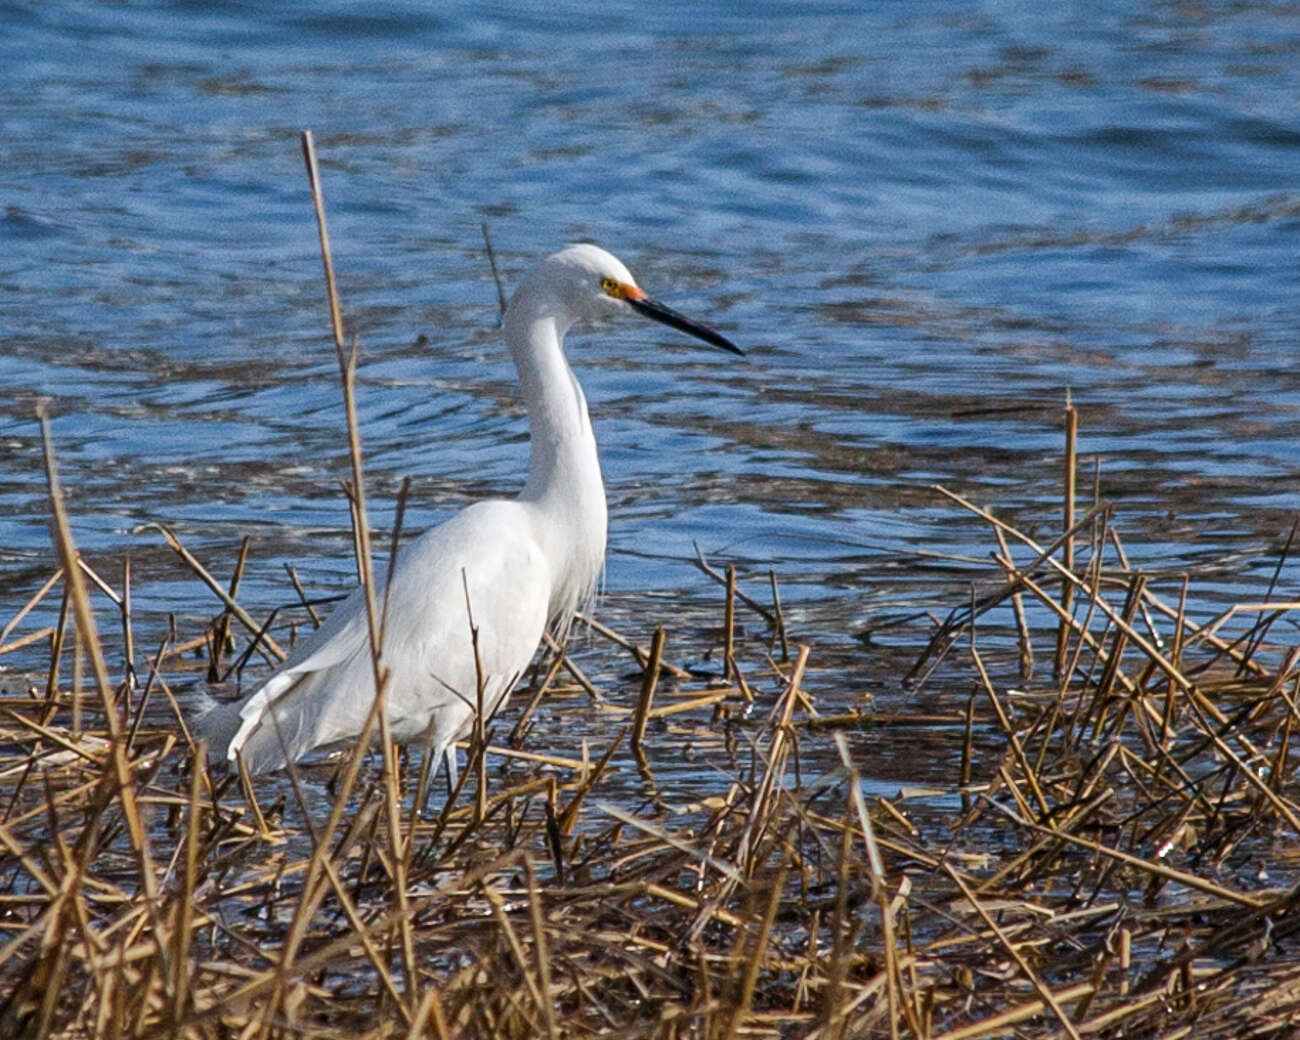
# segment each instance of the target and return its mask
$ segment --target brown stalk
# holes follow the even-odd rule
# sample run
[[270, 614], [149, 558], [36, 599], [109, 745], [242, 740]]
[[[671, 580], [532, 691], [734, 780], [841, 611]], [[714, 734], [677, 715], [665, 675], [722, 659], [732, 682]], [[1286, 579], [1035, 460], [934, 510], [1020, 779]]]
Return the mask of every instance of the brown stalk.
[[729, 564], [726, 569], [725, 599], [724, 604], [723, 640], [724, 682], [732, 682], [736, 671], [734, 652], [735, 620], [736, 577], [734, 565]]
[[[1074, 541], [1077, 461], [1078, 414], [1068, 394], [1065, 409], [1065, 442], [1064, 455], [1062, 529], [1066, 533], [1062, 545], [1062, 563], [1064, 568], [1072, 572], [1075, 564], [1075, 545]], [[1063, 621], [1058, 627], [1055, 660], [1055, 672], [1058, 682], [1063, 682], [1066, 675], [1064, 668], [1066, 658], [1069, 629]], [[1069, 616], [1072, 612], [1073, 586], [1067, 582], [1060, 588], [1062, 616]]]
[[[744, 604], [770, 624], [774, 622], [774, 617], [771, 611], [747, 595], [736, 585], [735, 590], [735, 598]], [[725, 574], [719, 572], [709, 564], [698, 545], [696, 545], [696, 557], [693, 561], [700, 570], [725, 588], [728, 584]]]
[[738, 993], [734, 999], [730, 1017], [722, 1036], [728, 1040], [738, 1035], [751, 1009], [759, 976], [764, 965], [774, 923], [782, 901], [787, 872], [783, 867], [773, 881], [763, 915], [758, 924], [758, 930], [753, 940], [753, 948], [746, 953], [744, 949], [748, 933], [747, 929], [739, 929], [732, 957], [733, 963], [743, 963], [744, 969]]
[[647, 663], [635, 710], [629, 745], [634, 754], [640, 753], [654, 695], [657, 685], [665, 640], [665, 629], [660, 625], [656, 629], [652, 639]]
[[537, 964], [538, 984], [540, 992], [540, 1005], [546, 1029], [546, 1036], [553, 1039], [557, 1036], [554, 1004], [551, 995], [552, 988], [549, 953], [541, 904], [541, 895], [531, 858], [525, 857], [523, 863], [528, 894], [528, 902]]
[[[46, 712], [44, 717], [47, 721], [58, 708], [60, 669], [71, 612], [71, 592], [68, 583], [64, 582], [62, 593], [58, 620], [51, 638], [49, 663], [45, 687]], [[62, 575], [63, 571], [60, 567], [58, 574]], [[79, 728], [74, 725], [74, 732]]]
[[[208, 682], [215, 683], [222, 681], [224, 676], [221, 661], [226, 649], [229, 638], [230, 614], [224, 611], [217, 619], [213, 628], [208, 673]], [[231, 601], [236, 601], [239, 585], [246, 565], [251, 539], [246, 535], [242, 540], [234, 569], [227, 590], [227, 595]], [[256, 634], [265, 637], [264, 627]]]
[[[1021, 679], [1027, 681], [1032, 678], [1034, 659], [1032, 643], [1022, 593], [1018, 591], [1011, 593], [1012, 607], [1017, 629], [1018, 651]], [[1015, 579], [1014, 568], [1011, 564], [1011, 554], [1002, 529], [994, 527], [994, 534], [998, 542], [1000, 555], [997, 559], [1007, 571], [1008, 580]], [[1068, 611], [1068, 607], [1062, 607]]]
[[[334, 273], [322, 191], [312, 134], [309, 130], [302, 133], [302, 146], [317, 223], [319, 241], [347, 424], [357, 554], [368, 624], [374, 685], [383, 761], [383, 776], [388, 814], [388, 832], [393, 843], [394, 893], [398, 904], [397, 925], [406, 978], [413, 981], [416, 977], [416, 965], [408, 914], [399, 798], [396, 789], [397, 773], [387, 712], [384, 703], [388, 674], [382, 659], [383, 619], [377, 609], [370, 530], [366, 508], [360, 427], [356, 408], [355, 383], [357, 364], [357, 346], [355, 338], [350, 352], [345, 352], [341, 310]], [[396, 557], [395, 546], [390, 568]]]
[[[938, 1035], [932, 1040], [977, 1040], [988, 1037], [1004, 1037], [1010, 1035], [1007, 1028], [1039, 1015], [1050, 1006], [1041, 996], [1038, 1000], [1023, 1003], [964, 1027], [957, 1028]], [[1092, 986], [1087, 983], [1067, 987], [1052, 994], [1054, 1002], [1059, 1005], [1085, 997], [1092, 992]]]
[[1047, 817], [1051, 811], [1047, 800], [1040, 786], [1035, 772], [1030, 764], [1015, 730], [1001, 704], [986, 670], [981, 656], [972, 641], [970, 652], [983, 688], [993, 707], [1000, 726], [1011, 747], [1022, 774], [1033, 794], [1043, 817]]
[[286, 654], [270, 636], [264, 633], [264, 626], [260, 625], [232, 598], [226, 590], [194, 556], [184, 546], [173, 532], [163, 525], [151, 523], [139, 526], [136, 531], [148, 529], [157, 530], [169, 546], [220, 600], [233, 617], [241, 623], [252, 636], [261, 635], [262, 644], [277, 661], [285, 660]]
[[781, 648], [781, 660], [784, 662], [789, 660], [789, 649], [787, 632], [775, 570], [769, 568], [769, 577], [772, 595], [775, 634]]
[[570, 837], [576, 824], [583, 801], [604, 775], [616, 751], [630, 731], [630, 727], [624, 727], [594, 767], [588, 771], [567, 805], [559, 814], [558, 825], [561, 835]]
[[21, 622], [46, 596], [62, 580], [63, 574], [62, 568], [58, 567], [12, 617], [0, 631], [0, 645], [4, 645], [14, 630]]
[[[1179, 871], [1085, 838], [1069, 834], [1052, 827], [1043, 826], [1027, 819], [1020, 819], [1018, 823], [1039, 833], [1051, 835], [1071, 844], [1135, 867], [1151, 875], [1167, 880], [1176, 881], [1185, 886], [1205, 893], [1233, 904], [1249, 908], [1255, 908], [1262, 905], [1258, 899], [1247, 894], [1229, 889], [1184, 871]], [[1007, 811], [993, 804], [1002, 811]]]
[[961, 891], [963, 895], [986, 925], [996, 936], [999, 942], [1016, 963], [1022, 973], [1030, 982], [1044, 1003], [1058, 1019], [1068, 1035], [1076, 1040], [1080, 1040], [1080, 1035], [1074, 1024], [1050, 989], [1042, 981], [1034, 971], [1015, 943], [1010, 940], [956, 871], [945, 863], [943, 870]]
[[130, 765], [126, 757], [121, 723], [100, 645], [96, 627], [64, 504], [53, 448], [47, 409], [43, 401], [37, 408], [42, 432], [47, 481], [56, 547], [65, 574], [74, 617], [91, 662], [95, 683], [102, 705], [110, 743], [110, 758], [118, 796], [137, 860], [146, 901], [151, 913], [155, 911], [158, 894], [148, 834], [139, 814]]
[[[580, 621], [593, 632], [623, 648], [632, 654], [639, 668], [645, 671], [649, 658], [649, 649], [636, 644], [587, 614], [579, 613], [575, 615], [575, 620]], [[691, 672], [664, 660], [660, 665], [661, 671], [667, 671], [677, 679], [688, 680], [692, 678]]]
[[200, 796], [207, 756], [206, 743], [200, 742], [192, 764], [187, 812], [181, 892], [176, 902], [176, 918], [172, 956], [171, 1005], [168, 1013], [173, 1024], [180, 1022], [186, 1013], [190, 999], [189, 984], [191, 970], [190, 959], [190, 945], [194, 916], [194, 894], [198, 883], [199, 861], [199, 840], [202, 822]]
[[301, 605], [307, 612], [313, 624], [317, 629], [322, 625], [322, 619], [307, 596], [303, 587], [293, 566], [286, 562], [284, 566], [293, 588], [299, 599]]
[[910, 1003], [902, 999], [905, 987], [897, 956], [897, 942], [894, 932], [894, 915], [891, 907], [883, 863], [861, 786], [860, 776], [851, 758], [846, 740], [842, 732], [836, 732], [833, 736], [841, 762], [848, 774], [849, 803], [863, 838], [866, 865], [871, 882], [872, 895], [879, 908], [883, 947], [886, 964], [885, 968], [891, 1037], [897, 1037], [900, 1008], [907, 1017], [913, 1033], [919, 1036], [920, 1028]]
[[488, 223], [484, 220], [481, 224], [481, 230], [488, 259], [496, 288], [499, 306], [500, 322], [503, 324], [508, 305], [507, 297], [497, 264], [495, 252], [490, 234]]

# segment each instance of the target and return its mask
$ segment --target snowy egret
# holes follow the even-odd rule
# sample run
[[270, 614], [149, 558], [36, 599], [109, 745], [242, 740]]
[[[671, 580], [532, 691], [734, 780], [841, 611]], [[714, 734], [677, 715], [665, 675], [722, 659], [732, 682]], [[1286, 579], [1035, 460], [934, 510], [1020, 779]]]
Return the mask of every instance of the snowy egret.
[[[576, 612], [594, 595], [603, 567], [607, 528], [607, 508], [596, 446], [584, 395], [562, 352], [565, 334], [576, 321], [634, 311], [736, 354], [744, 353], [727, 339], [646, 296], [621, 261], [593, 245], [573, 245], [549, 257], [530, 273], [513, 297], [505, 314], [505, 333], [530, 421], [531, 457], [528, 481], [517, 499], [478, 501], [402, 549], [392, 572], [382, 642], [382, 663], [389, 671], [386, 706], [393, 739], [406, 743], [427, 739], [435, 762], [445, 757], [450, 782], [456, 782], [455, 741], [470, 733], [479, 702], [489, 718], [501, 705], [529, 664], [546, 631], [562, 637]], [[210, 706], [197, 723], [215, 753], [241, 759], [252, 774], [280, 768], [311, 750], [359, 738], [375, 697], [364, 594], [358, 587], [255, 692], [242, 701]], [[477, 661], [470, 625], [478, 629]]]

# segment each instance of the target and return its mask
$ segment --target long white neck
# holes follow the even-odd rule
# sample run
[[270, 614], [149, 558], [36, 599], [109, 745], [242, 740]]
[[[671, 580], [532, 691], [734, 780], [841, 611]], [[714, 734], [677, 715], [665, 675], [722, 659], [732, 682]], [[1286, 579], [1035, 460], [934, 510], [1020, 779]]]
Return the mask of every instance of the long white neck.
[[522, 394], [530, 419], [531, 456], [529, 478], [518, 499], [536, 506], [542, 517], [538, 536], [549, 559], [561, 564], [555, 570], [560, 581], [552, 594], [552, 614], [559, 617], [561, 626], [593, 591], [603, 566], [607, 526], [607, 510], [595, 440], [583, 392], [564, 356], [562, 342], [569, 325], [560, 308], [549, 304], [545, 297], [534, 297], [525, 285], [515, 297], [506, 315], [506, 336], [518, 373]]

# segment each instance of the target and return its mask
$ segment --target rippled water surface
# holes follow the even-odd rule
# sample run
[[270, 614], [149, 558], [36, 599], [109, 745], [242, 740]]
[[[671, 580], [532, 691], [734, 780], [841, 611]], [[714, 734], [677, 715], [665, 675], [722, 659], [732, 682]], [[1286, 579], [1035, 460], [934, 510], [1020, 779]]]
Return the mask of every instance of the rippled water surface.
[[414, 478], [405, 527], [422, 529], [472, 499], [517, 489], [528, 449], [480, 227], [489, 224], [508, 286], [535, 260], [571, 240], [592, 239], [619, 254], [656, 296], [722, 329], [751, 352], [736, 362], [634, 320], [571, 335], [568, 349], [594, 413], [612, 512], [605, 610], [615, 619], [666, 616], [690, 603], [716, 613], [718, 589], [689, 562], [695, 546], [760, 592], [775, 568], [797, 635], [844, 650], [873, 618], [953, 594], [961, 574], [919, 553], [985, 557], [989, 537], [929, 487], [952, 486], [1027, 526], [1048, 528], [1058, 516], [1061, 409], [1069, 392], [1080, 409], [1086, 482], [1114, 501], [1130, 555], [1154, 568], [1219, 567], [1225, 598], [1265, 583], [1300, 497], [1300, 115], [1300, 8], [1280, 3], [1116, 3], [1051, 9], [992, 3], [673, 5], [658, 13], [591, 4], [479, 5], [432, 14], [416, 3], [366, 10], [320, 0], [311, 4], [11, 4], [0, 7], [0, 332], [0, 589], [6, 618], [53, 569], [35, 402], [46, 397], [79, 545], [115, 578], [130, 551], [140, 634], [157, 641], [172, 611], [186, 624], [217, 606], [141, 523], [167, 523], [219, 573], [228, 574], [243, 535], [253, 538], [241, 599], [261, 612], [286, 599], [285, 562], [322, 594], [343, 588], [352, 575], [342, 414], [298, 131], [316, 132], [344, 309], [362, 349], [360, 396], [375, 521], [388, 524], [400, 478]]

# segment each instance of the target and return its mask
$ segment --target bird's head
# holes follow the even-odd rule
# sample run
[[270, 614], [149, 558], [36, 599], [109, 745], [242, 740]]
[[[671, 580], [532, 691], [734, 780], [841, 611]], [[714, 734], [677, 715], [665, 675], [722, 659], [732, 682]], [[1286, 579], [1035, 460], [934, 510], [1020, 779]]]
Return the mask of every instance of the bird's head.
[[574, 244], [548, 257], [529, 279], [531, 288], [557, 300], [570, 320], [607, 318], [631, 311], [670, 326], [724, 350], [743, 355], [743, 351], [720, 334], [651, 299], [638, 285], [624, 264], [607, 251], [591, 244]]

